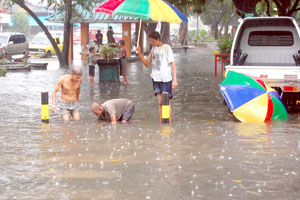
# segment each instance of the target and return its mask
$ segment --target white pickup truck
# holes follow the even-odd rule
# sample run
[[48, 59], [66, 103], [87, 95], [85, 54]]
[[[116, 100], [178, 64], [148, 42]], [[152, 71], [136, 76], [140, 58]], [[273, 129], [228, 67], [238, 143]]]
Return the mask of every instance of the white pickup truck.
[[254, 17], [252, 18], [245, 18], [239, 26], [235, 35], [231, 51], [231, 58], [230, 65], [225, 67], [226, 71], [234, 71], [245, 74], [258, 77], [264, 80], [267, 84], [278, 92], [287, 109], [300, 108], [300, 37], [298, 25], [294, 19], [290, 17]]

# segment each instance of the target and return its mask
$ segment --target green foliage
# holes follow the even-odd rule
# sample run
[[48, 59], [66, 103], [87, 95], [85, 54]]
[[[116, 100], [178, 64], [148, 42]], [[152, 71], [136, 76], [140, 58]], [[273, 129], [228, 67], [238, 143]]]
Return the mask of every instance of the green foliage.
[[28, 15], [21, 11], [19, 11], [12, 15], [13, 27], [13, 29], [14, 31], [23, 33], [27, 36], [31, 35], [30, 34], [30, 30], [29, 19]]
[[245, 13], [253, 13], [257, 16], [277, 16], [275, 15], [282, 16], [290, 16], [294, 17], [294, 16], [300, 8], [299, 5], [299, 0], [235, 0], [233, 1], [241, 16], [244, 16]]
[[222, 38], [218, 40], [217, 46], [218, 46], [220, 50], [220, 54], [230, 54], [231, 49], [233, 41], [234, 40], [226, 38]]
[[[265, 1], [261, 1], [256, 4], [256, 11], [259, 16], [268, 16], [267, 9], [267, 3]], [[271, 1], [270, 4], [269, 14], [272, 16], [278, 15], [277, 8], [276, 10], [276, 5], [275, 3]]]
[[201, 39], [207, 35], [208, 35], [208, 32], [206, 30], [202, 29], [199, 31], [198, 38], [197, 37], [196, 30], [192, 30], [188, 32], [188, 36], [190, 41], [197, 41], [197, 39], [201, 40]]
[[115, 48], [107, 46], [108, 45], [102, 45], [101, 49], [100, 50], [101, 55], [102, 57], [107, 59], [110, 58], [114, 58], [116, 56], [116, 52], [117, 50]]
[[226, 28], [230, 25], [237, 25], [238, 23], [238, 18], [239, 18], [235, 12], [235, 11], [232, 0], [221, 0], [223, 1], [217, 0], [208, 0], [210, 1], [206, 1], [204, 6], [203, 7], [203, 11], [200, 15], [201, 21], [202, 19], [203, 24], [208, 25], [212, 27], [212, 31], [215, 38], [216, 40], [218, 37], [218, 28], [219, 26], [223, 26], [228, 30], [228, 28]]
[[196, 31], [194, 30], [192, 30], [188, 32], [188, 36], [189, 40], [194, 41], [196, 38]]
[[194, 5], [193, 13], [194, 12], [195, 13], [199, 13], [199, 14], [203, 12], [203, 8], [205, 4], [205, 0], [192, 0], [192, 1]]
[[168, 0], [168, 2], [175, 6], [177, 8], [185, 15], [188, 17], [189, 13], [190, 15], [189, 10], [190, 6], [194, 5], [193, 4], [193, 1], [195, 0], [179, 0], [181, 1], [175, 0]]
[[8, 69], [4, 68], [0, 71], [0, 76], [5, 76], [7, 72], [7, 70]]
[[215, 41], [215, 38], [212, 36], [208, 38], [209, 43], [210, 42]]
[[199, 35], [200, 40], [201, 39], [209, 34], [208, 33], [206, 30], [202, 29], [201, 28]]
[[5, 59], [0, 59], [0, 64], [6, 64], [7, 62], [7, 60]]

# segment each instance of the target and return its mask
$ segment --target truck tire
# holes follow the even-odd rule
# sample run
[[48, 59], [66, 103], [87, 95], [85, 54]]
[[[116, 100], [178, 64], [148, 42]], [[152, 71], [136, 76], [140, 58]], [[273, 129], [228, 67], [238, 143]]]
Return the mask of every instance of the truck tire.
[[52, 56], [51, 51], [47, 51], [46, 56], [46, 58], [51, 58]]

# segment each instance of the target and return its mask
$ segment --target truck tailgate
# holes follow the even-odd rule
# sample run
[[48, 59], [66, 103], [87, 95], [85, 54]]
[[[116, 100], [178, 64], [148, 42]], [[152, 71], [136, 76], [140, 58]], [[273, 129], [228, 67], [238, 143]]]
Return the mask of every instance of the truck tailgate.
[[226, 72], [231, 71], [233, 71], [241, 73], [252, 76], [258, 77], [265, 81], [270, 87], [280, 87], [282, 91], [286, 91], [285, 87], [286, 88], [288, 88], [293, 87], [291, 91], [290, 89], [287, 91], [294, 92], [299, 92], [300, 90], [300, 67], [298, 66], [244, 66], [246, 65], [240, 66], [235, 66], [229, 65], [224, 68], [226, 68]]

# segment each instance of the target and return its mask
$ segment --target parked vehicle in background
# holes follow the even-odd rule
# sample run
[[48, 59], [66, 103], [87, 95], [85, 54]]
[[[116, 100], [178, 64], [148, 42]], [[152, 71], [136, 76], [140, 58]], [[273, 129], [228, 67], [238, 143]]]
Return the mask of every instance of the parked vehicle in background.
[[27, 55], [28, 53], [28, 47], [29, 45], [25, 35], [21, 33], [13, 32], [1, 32], [0, 35], [0, 50], [8, 59], [11, 58], [12, 55], [22, 54]]
[[[46, 36], [47, 35], [36, 35], [32, 40], [29, 45], [29, 56], [32, 57], [43, 57], [50, 58], [54, 55], [56, 55], [54, 48]], [[59, 37], [53, 37], [53, 38], [56, 42], [57, 45], [60, 50], [61, 52], [63, 48], [63, 43], [61, 42]]]
[[[59, 37], [61, 42], [63, 42], [64, 32], [62, 31], [49, 31], [52, 37]], [[43, 32], [40, 32], [35, 35], [36, 36], [45, 36], [47, 35]]]
[[226, 72], [233, 71], [260, 78], [277, 91], [286, 107], [290, 110], [294, 108], [300, 108], [300, 40], [299, 29], [296, 21], [290, 17], [255, 17], [251, 18], [245, 18], [239, 26], [232, 45], [230, 65], [226, 66]]
[[50, 33], [52, 36], [53, 37], [59, 37], [61, 42], [63, 42], [64, 36], [64, 32], [62, 31], [50, 31]]

